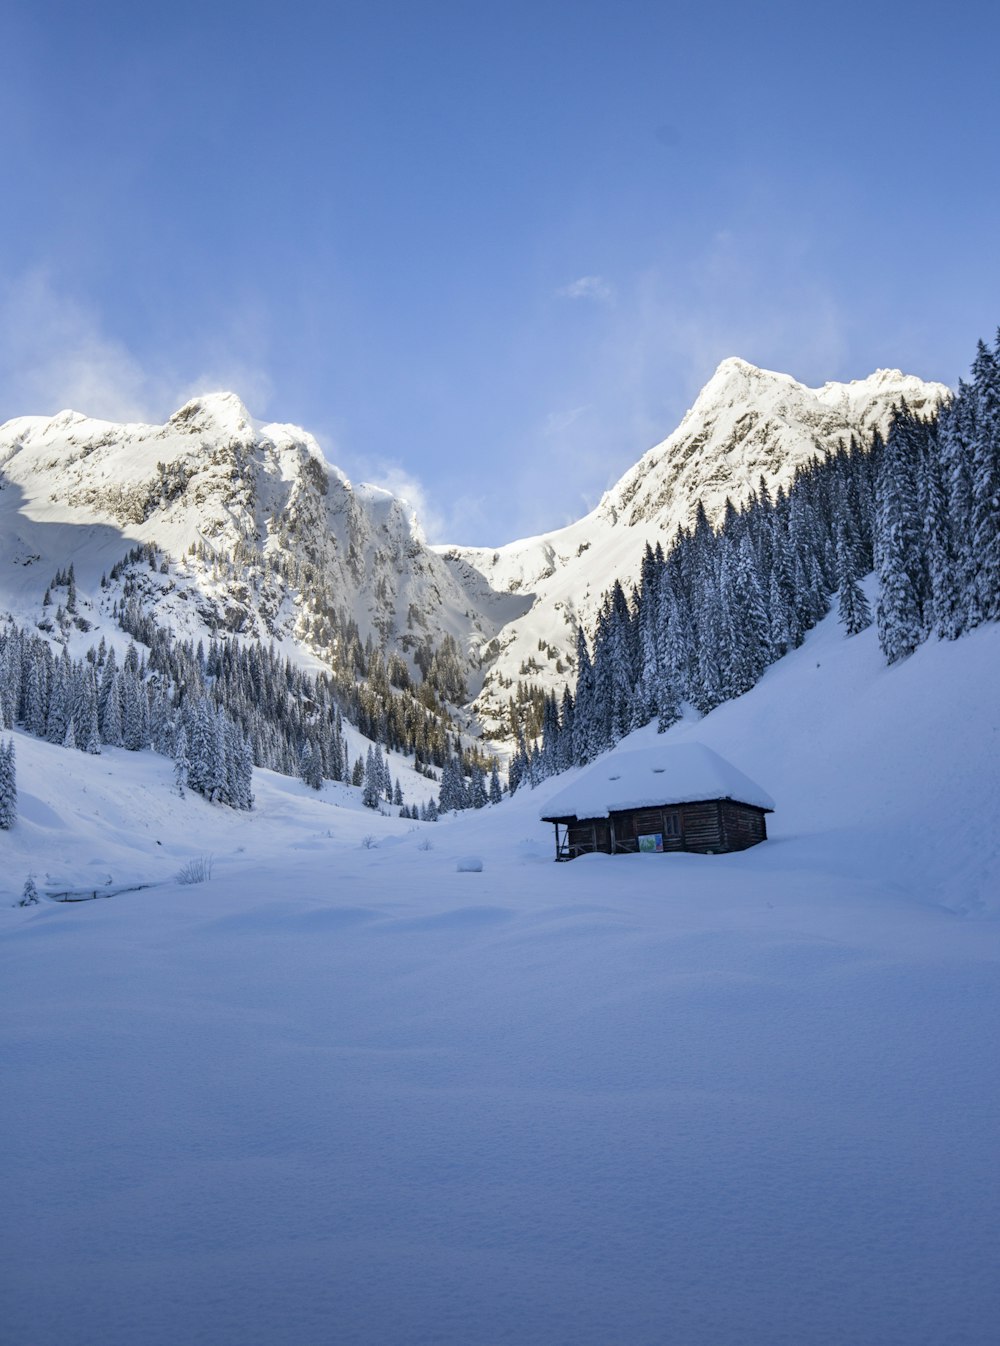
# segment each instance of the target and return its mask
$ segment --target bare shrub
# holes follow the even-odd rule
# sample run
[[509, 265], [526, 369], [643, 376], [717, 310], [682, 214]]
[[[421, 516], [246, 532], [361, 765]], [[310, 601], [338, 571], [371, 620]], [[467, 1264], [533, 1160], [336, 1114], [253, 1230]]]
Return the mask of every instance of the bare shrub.
[[361, 841], [361, 847], [365, 849], [373, 849], [378, 848], [378, 839], [372, 834], [366, 834]]
[[209, 855], [193, 858], [184, 864], [175, 876], [178, 883], [189, 885], [205, 882], [211, 878], [213, 866], [213, 857]]

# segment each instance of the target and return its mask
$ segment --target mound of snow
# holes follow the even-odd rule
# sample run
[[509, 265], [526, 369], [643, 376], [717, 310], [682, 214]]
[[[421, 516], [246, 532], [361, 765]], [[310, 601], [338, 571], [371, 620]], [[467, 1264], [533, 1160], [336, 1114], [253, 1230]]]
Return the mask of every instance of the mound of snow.
[[613, 811], [723, 799], [728, 799], [772, 811], [775, 806], [770, 796], [745, 774], [703, 743], [666, 744], [662, 739], [651, 747], [612, 752], [582, 771], [574, 782], [549, 800], [538, 816], [547, 821], [570, 817], [585, 819], [605, 817]]

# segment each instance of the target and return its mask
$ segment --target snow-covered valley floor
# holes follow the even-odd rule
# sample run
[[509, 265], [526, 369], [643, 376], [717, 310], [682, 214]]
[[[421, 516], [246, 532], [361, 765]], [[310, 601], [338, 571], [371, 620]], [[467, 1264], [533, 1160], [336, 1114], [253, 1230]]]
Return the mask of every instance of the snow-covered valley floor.
[[[666, 737], [699, 739], [731, 759], [777, 799], [768, 843], [740, 855], [595, 857], [557, 866], [539, 810], [566, 776], [481, 813], [425, 826], [376, 817], [330, 786], [319, 798], [295, 782], [256, 773], [257, 810], [243, 816], [170, 794], [171, 764], [145, 753], [89, 758], [16, 735], [21, 819], [0, 841], [0, 1050], [3, 1059], [0, 1339], [23, 1346], [315, 1346], [324, 1343], [760, 1346], [987, 1346], [1000, 1324], [1000, 841], [1000, 707], [996, 694], [1000, 631], [986, 628], [953, 645], [928, 644], [898, 669], [882, 667], [872, 631], [849, 642], [829, 620], [745, 697]], [[30, 867], [40, 884], [152, 882], [145, 890], [82, 904], [12, 908]], [[215, 869], [208, 883], [182, 887], [171, 878], [186, 859], [211, 853]], [[479, 856], [483, 872], [458, 872], [457, 859]]]

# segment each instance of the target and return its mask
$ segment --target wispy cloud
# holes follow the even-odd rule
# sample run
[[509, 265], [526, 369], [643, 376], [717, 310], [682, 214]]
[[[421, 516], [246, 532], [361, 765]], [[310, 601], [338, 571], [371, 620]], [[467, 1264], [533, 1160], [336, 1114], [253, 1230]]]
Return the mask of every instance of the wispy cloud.
[[422, 532], [426, 537], [437, 540], [445, 536], [445, 516], [435, 508], [423, 483], [408, 469], [398, 462], [370, 461], [361, 466], [361, 480], [389, 491], [407, 504], [415, 516]]
[[596, 275], [585, 275], [556, 290], [557, 297], [572, 300], [588, 300], [608, 304], [614, 301], [616, 294], [614, 286], [603, 277]]
[[22, 414], [52, 414], [67, 407], [96, 417], [119, 420], [151, 420], [161, 408], [165, 389], [150, 378], [125, 346], [102, 332], [98, 317], [81, 303], [57, 293], [47, 274], [41, 270], [28, 273], [0, 288], [0, 419]]
[[[775, 238], [766, 195], [706, 238], [697, 252], [681, 260], [663, 252], [617, 288], [614, 303], [603, 306], [578, 344], [552, 344], [561, 357], [549, 364], [553, 401], [524, 430], [520, 447], [510, 463], [508, 499], [517, 501], [515, 528], [522, 535], [551, 529], [581, 516], [649, 448], [672, 432], [722, 358], [736, 355], [815, 385], [830, 379], [862, 376], [871, 371], [846, 365], [852, 348], [850, 314], [823, 268], [822, 236], [808, 219], [790, 220], [780, 236]], [[588, 297], [585, 277], [559, 292], [567, 297]]]
[[219, 337], [196, 354], [198, 375], [179, 372], [171, 361], [160, 361], [154, 369], [147, 366], [126, 344], [106, 331], [98, 308], [60, 290], [45, 269], [35, 269], [0, 286], [0, 421], [24, 414], [51, 415], [66, 408], [107, 420], [159, 422], [196, 394], [223, 389], [237, 392], [257, 417], [264, 414], [271, 395], [270, 381], [260, 363], [237, 356]]

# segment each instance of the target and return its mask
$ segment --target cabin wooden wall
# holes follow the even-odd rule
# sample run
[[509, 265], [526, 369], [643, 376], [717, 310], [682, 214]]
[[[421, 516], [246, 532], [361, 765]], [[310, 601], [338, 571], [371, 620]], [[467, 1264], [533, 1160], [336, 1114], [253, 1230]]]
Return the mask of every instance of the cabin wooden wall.
[[766, 839], [765, 815], [761, 810], [729, 801], [707, 801], [691, 804], [615, 812], [609, 818], [572, 821], [568, 823], [566, 842], [571, 853], [612, 852], [612, 826], [618, 850], [638, 850], [638, 836], [658, 833], [662, 834], [664, 851], [711, 852], [718, 853], [745, 849]]
[[729, 801], [722, 801], [721, 808], [724, 849], [733, 851], [745, 849], [766, 839], [766, 829], [765, 814], [761, 810]]
[[719, 851], [723, 848], [722, 830], [719, 803], [714, 800], [680, 807], [683, 850], [696, 852]]

